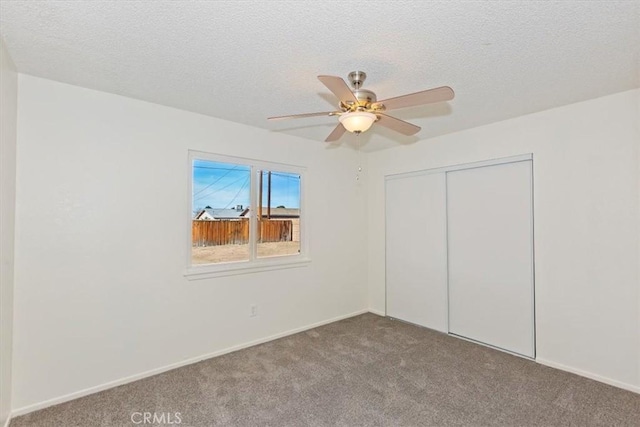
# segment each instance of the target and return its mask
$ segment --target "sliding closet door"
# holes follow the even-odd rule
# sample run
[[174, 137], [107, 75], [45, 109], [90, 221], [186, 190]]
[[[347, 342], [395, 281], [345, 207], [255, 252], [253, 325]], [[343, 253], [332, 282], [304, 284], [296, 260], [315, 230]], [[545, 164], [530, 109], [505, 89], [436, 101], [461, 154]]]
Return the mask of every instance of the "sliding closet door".
[[532, 161], [516, 162], [447, 172], [448, 251], [449, 277], [449, 332], [529, 357], [534, 357], [533, 247], [532, 188]]
[[399, 319], [445, 332], [447, 331], [446, 235], [446, 189], [444, 173], [388, 177], [386, 183], [386, 269], [387, 315]]

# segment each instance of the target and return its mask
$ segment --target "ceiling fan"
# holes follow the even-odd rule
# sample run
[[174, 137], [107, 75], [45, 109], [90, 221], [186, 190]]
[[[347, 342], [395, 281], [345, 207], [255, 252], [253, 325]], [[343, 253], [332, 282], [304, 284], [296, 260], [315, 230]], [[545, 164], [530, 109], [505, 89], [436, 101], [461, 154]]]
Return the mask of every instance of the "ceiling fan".
[[338, 140], [347, 131], [359, 134], [368, 130], [374, 122], [405, 135], [413, 135], [420, 131], [420, 127], [386, 114], [385, 111], [439, 102], [448, 101], [454, 98], [454, 92], [450, 87], [445, 86], [378, 101], [375, 93], [361, 87], [366, 78], [366, 73], [361, 71], [353, 71], [348, 76], [353, 92], [342, 78], [335, 76], [319, 75], [318, 79], [339, 99], [339, 110], [333, 111], [272, 117], [268, 120], [280, 120], [294, 118], [302, 118], [320, 116], [338, 116], [339, 123], [326, 139], [326, 143]]

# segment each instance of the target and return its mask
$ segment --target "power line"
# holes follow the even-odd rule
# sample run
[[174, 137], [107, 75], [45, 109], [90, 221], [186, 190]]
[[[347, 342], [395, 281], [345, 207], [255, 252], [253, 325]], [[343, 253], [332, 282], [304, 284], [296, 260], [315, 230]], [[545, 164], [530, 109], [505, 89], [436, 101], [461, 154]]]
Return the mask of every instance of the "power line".
[[194, 202], [203, 198], [208, 197], [231, 186], [244, 179], [248, 179], [247, 177], [241, 176], [240, 178], [234, 181], [233, 181], [225, 186], [217, 189], [212, 192], [205, 195], [202, 195], [198, 197], [193, 199]]
[[276, 176], [291, 179], [300, 180], [300, 176], [298, 175], [289, 174], [285, 173], [272, 172], [272, 176]]
[[238, 196], [246, 186], [249, 182], [249, 177], [247, 177], [241, 188], [238, 191], [232, 200], [226, 205], [224, 209], [230, 208], [228, 207], [231, 206], [237, 198]]
[[[193, 168], [202, 169], [221, 170], [232, 170], [236, 169], [240, 166], [243, 166], [241, 165], [236, 165], [232, 168], [217, 167], [205, 166], [194, 165]], [[248, 171], [248, 169], [247, 169], [243, 171]]]
[[[245, 172], [237, 169], [237, 165], [232, 168], [219, 168], [199, 166], [193, 166], [208, 169], [215, 169], [226, 170], [227, 172], [211, 183], [193, 194], [193, 203], [204, 198], [209, 197], [245, 179], [241, 187], [227, 207], [231, 205], [236, 200], [238, 196], [250, 181], [250, 177], [241, 176], [241, 177], [220, 188], [218, 188], [211, 192], [197, 197], [196, 196], [217, 183], [223, 178], [234, 170]], [[299, 181], [301, 176], [285, 173], [272, 172], [273, 175], [283, 178], [292, 179]]]
[[[222, 175], [216, 180], [192, 195], [195, 197], [198, 194], [209, 188], [218, 182], [232, 171], [236, 169], [238, 167], [236, 166], [232, 167], [234, 168], [229, 169], [225, 169], [219, 168], [222, 170], [227, 170], [227, 172]], [[214, 169], [214, 168], [201, 167], [201, 168]], [[196, 167], [198, 166], [193, 166]]]

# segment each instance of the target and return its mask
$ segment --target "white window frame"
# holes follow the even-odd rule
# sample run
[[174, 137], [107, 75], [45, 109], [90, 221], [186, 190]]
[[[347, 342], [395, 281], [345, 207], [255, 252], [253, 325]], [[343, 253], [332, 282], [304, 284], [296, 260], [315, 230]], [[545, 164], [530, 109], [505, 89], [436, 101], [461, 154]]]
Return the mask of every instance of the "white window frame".
[[[306, 168], [292, 165], [224, 155], [194, 150], [189, 150], [188, 159], [188, 201], [186, 215], [187, 220], [186, 237], [186, 270], [184, 274], [187, 279], [194, 280], [224, 276], [298, 267], [310, 264], [308, 238], [308, 213], [306, 209]], [[202, 160], [227, 163], [238, 164], [250, 167], [250, 201], [249, 219], [250, 223], [249, 240], [249, 260], [211, 264], [191, 265], [192, 235], [192, 226], [193, 214], [192, 210], [193, 180], [193, 160]], [[257, 240], [256, 236], [258, 228], [256, 210], [259, 196], [258, 185], [258, 175], [262, 171], [272, 171], [298, 174], [300, 178], [300, 254], [257, 258]]]

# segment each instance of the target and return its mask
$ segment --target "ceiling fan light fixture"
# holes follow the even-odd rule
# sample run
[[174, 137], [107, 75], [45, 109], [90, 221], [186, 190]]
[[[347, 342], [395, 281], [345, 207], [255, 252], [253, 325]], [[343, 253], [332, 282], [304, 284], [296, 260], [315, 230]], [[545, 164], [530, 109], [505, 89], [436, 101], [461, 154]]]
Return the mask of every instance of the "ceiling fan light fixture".
[[368, 130], [376, 120], [377, 118], [375, 114], [363, 111], [355, 111], [343, 114], [339, 116], [339, 120], [346, 130], [350, 132], [364, 132]]
[[321, 116], [339, 116], [339, 123], [324, 141], [326, 142], [337, 141], [348, 131], [357, 135], [368, 130], [375, 123], [404, 135], [414, 135], [420, 131], [420, 127], [386, 114], [390, 110], [453, 100], [455, 93], [448, 85], [378, 101], [375, 93], [367, 89], [363, 89], [362, 85], [366, 77], [366, 73], [359, 71], [354, 71], [348, 75], [353, 91], [342, 78], [335, 76], [319, 75], [318, 79], [335, 95], [339, 102], [337, 111], [299, 114], [284, 116], [269, 117], [269, 120], [275, 120]]

